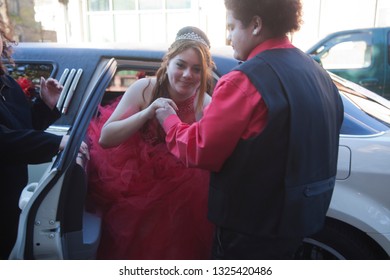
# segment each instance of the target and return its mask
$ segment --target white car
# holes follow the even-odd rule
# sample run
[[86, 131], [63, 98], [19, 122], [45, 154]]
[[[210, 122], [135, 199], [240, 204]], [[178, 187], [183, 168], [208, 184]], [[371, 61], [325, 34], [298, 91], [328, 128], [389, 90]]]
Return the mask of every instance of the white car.
[[390, 252], [390, 129], [390, 101], [358, 85], [330, 73], [340, 92], [343, 100], [345, 113], [340, 138], [337, 179], [329, 210], [327, 214], [326, 226], [320, 233], [306, 239], [306, 243], [301, 253], [305, 258], [326, 259], [388, 259]]
[[[17, 66], [8, 68], [14, 77], [23, 76], [33, 80], [42, 75], [46, 78], [50, 76], [61, 80], [65, 87], [59, 108], [64, 114], [48, 131], [61, 134], [70, 134], [70, 141], [64, 151], [47, 164], [29, 166], [30, 182], [21, 195], [20, 204], [22, 211], [20, 218], [18, 237], [10, 259], [94, 259], [99, 242], [100, 232], [100, 218], [98, 213], [89, 207], [85, 207], [85, 199], [88, 186], [86, 180], [86, 171], [75, 164], [78, 147], [85, 137], [87, 128], [92, 117], [96, 114], [98, 105], [122, 94], [138, 73], [153, 75], [159, 66], [164, 52], [141, 49], [132, 49], [103, 46], [96, 48], [61, 46], [49, 44], [21, 44], [15, 48], [14, 58]], [[306, 238], [304, 244], [297, 254], [298, 259], [389, 259], [390, 251], [390, 101], [383, 98], [357, 85], [330, 74], [340, 90], [344, 104], [345, 117], [341, 132], [337, 180], [326, 222], [325, 228], [318, 234]], [[214, 57], [217, 67], [215, 74], [216, 79], [232, 69], [237, 63], [234, 59], [215, 54]]]

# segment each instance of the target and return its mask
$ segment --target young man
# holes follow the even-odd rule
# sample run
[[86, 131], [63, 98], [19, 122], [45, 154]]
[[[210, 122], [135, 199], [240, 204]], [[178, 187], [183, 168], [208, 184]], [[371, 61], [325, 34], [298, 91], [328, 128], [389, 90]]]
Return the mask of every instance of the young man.
[[301, 4], [299, 0], [224, 0], [227, 11], [227, 25], [235, 59], [244, 61], [230, 73], [221, 78], [214, 91], [212, 100], [201, 121], [189, 125], [181, 122], [170, 105], [157, 109], [157, 115], [167, 134], [166, 139], [169, 150], [189, 166], [196, 166], [212, 171], [210, 183], [208, 217], [217, 227], [214, 240], [213, 255], [214, 259], [291, 259], [305, 237], [318, 231], [322, 228], [334, 188], [337, 165], [339, 133], [343, 118], [343, 105], [337, 89], [326, 72], [313, 60], [290, 43], [287, 34], [299, 30], [301, 19]]

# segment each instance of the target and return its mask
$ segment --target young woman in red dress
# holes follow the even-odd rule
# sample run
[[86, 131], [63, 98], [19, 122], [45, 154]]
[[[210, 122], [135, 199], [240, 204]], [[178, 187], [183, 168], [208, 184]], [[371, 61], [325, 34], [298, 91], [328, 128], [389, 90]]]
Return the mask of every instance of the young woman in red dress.
[[165, 56], [156, 76], [139, 79], [129, 87], [120, 101], [108, 106], [101, 108], [99, 117], [92, 122], [89, 129], [91, 159], [88, 167], [90, 192], [90, 198], [101, 206], [103, 220], [101, 241], [97, 258], [102, 259], [209, 259], [214, 228], [207, 218], [207, 205], [209, 172], [194, 168], [187, 168], [168, 151], [165, 142], [165, 134], [155, 118], [155, 110], [165, 104], [174, 106], [181, 120], [189, 124], [200, 119], [204, 108], [210, 101], [211, 97], [207, 94], [212, 82], [212, 70], [214, 66], [209, 49], [209, 41], [204, 32], [194, 27], [185, 27], [180, 30]]

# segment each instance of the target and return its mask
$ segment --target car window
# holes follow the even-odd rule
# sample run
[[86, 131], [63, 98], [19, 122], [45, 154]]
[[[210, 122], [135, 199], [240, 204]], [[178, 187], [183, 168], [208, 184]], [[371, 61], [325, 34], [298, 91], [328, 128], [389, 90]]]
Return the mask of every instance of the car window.
[[[108, 86], [102, 99], [101, 105], [105, 105], [109, 104], [124, 93], [136, 80], [143, 78], [148, 78], [155, 77], [157, 71], [160, 66], [160, 62], [155, 63], [153, 66], [144, 64], [141, 62], [136, 63], [122, 60], [118, 60], [119, 64], [118, 68], [109, 86]], [[208, 92], [211, 95], [219, 77], [218, 73], [214, 72], [214, 80], [212, 85], [209, 85]]]
[[348, 69], [365, 68], [370, 66], [372, 62], [372, 35], [367, 31], [366, 33], [361, 33], [338, 36], [332, 39], [323, 46], [317, 49], [316, 53], [320, 58], [324, 68], [327, 69]]
[[20, 77], [25, 77], [30, 79], [33, 83], [38, 84], [39, 84], [39, 80], [42, 75], [45, 79], [51, 76], [54, 70], [54, 68], [53, 64], [40, 62], [42, 63], [24, 63], [19, 62], [14, 64], [16, 65], [6, 64], [6, 67], [9, 75], [11, 75], [14, 79], [18, 79]]
[[156, 72], [154, 70], [150, 70], [138, 69], [134, 67], [121, 67], [117, 69], [117, 70], [108, 88], [107, 88], [102, 100], [101, 105], [106, 105], [110, 103], [114, 100], [119, 96], [123, 95], [127, 88], [133, 84], [137, 79], [143, 78], [154, 77]]
[[388, 57], [387, 55], [388, 59], [388, 63], [390, 66], [390, 32], [388, 32], [387, 35], [387, 43]]
[[372, 57], [371, 46], [364, 41], [356, 41], [354, 42], [350, 41], [340, 43], [330, 49], [327, 55], [321, 58], [322, 63], [325, 69], [348, 69], [365, 68], [371, 66]]
[[39, 94], [40, 78], [43, 77], [46, 79], [52, 76], [55, 68], [52, 64], [48, 63], [15, 63], [14, 65], [8, 64], [5, 65], [9, 75], [13, 77], [18, 83], [22, 88], [27, 98], [31, 100], [34, 99], [37, 94]]

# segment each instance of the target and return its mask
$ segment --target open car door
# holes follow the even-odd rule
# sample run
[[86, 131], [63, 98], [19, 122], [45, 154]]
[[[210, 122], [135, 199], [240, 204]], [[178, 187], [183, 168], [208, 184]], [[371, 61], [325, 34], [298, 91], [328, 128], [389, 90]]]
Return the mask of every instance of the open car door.
[[19, 221], [19, 226], [17, 239], [9, 259], [95, 259], [100, 236], [100, 216], [85, 207], [87, 188], [87, 177], [84, 168], [75, 162], [80, 145], [85, 138], [90, 121], [95, 114], [106, 89], [115, 73], [118, 65], [114, 58], [102, 60], [95, 72], [84, 98], [76, 119], [69, 132], [69, 140], [65, 149], [54, 158], [52, 163], [39, 181], [31, 183], [23, 190], [19, 204], [22, 210]]

